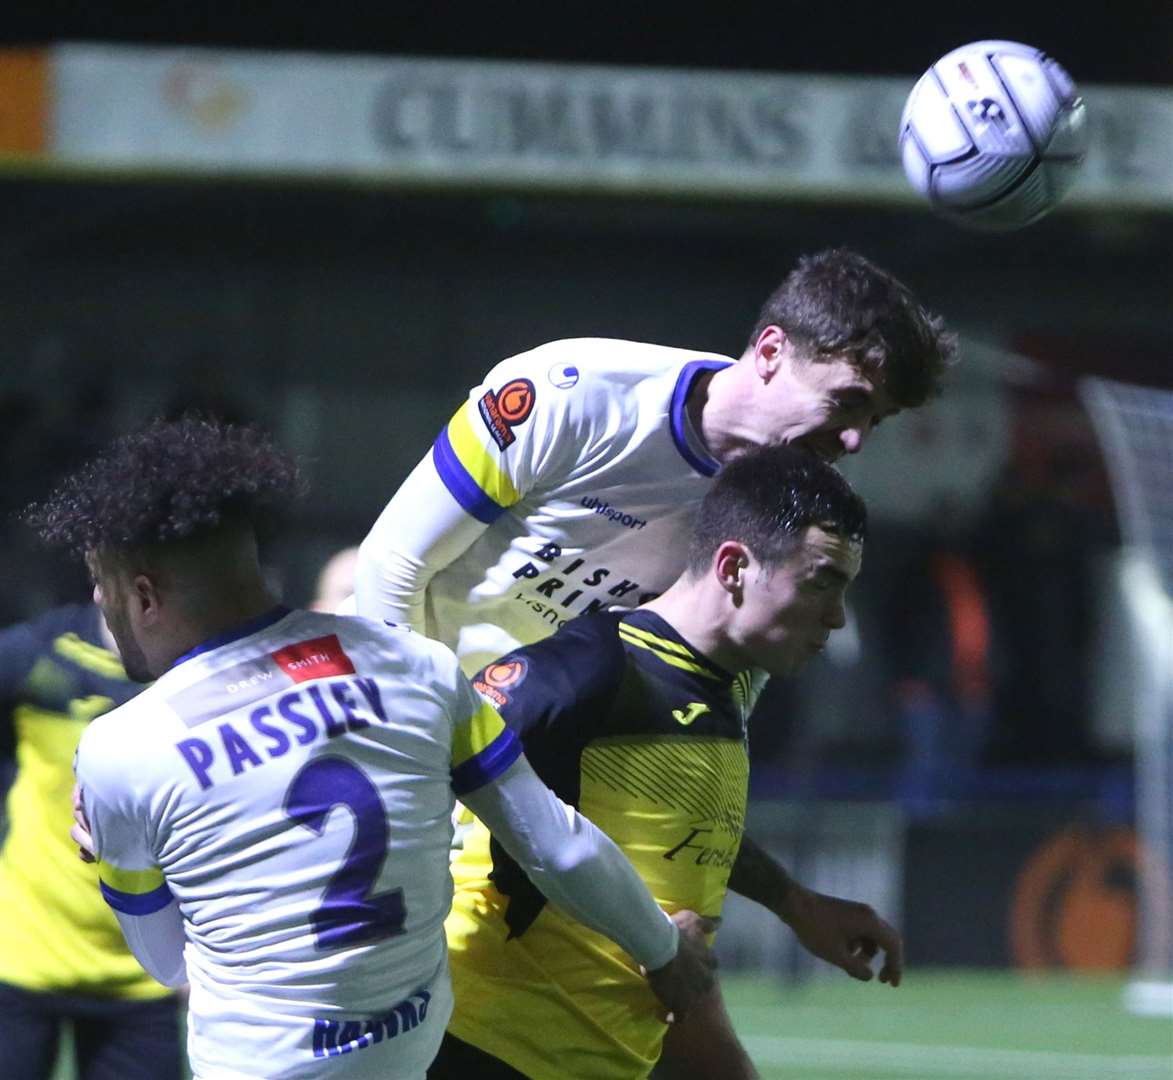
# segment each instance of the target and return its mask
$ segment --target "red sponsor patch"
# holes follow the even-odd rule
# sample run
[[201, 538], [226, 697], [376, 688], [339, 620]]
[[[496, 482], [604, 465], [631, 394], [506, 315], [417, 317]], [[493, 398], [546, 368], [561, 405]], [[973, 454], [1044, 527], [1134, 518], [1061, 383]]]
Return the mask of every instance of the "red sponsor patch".
[[510, 700], [506, 690], [521, 683], [528, 671], [527, 662], [521, 657], [489, 664], [472, 683], [476, 690], [500, 707], [506, 705]]
[[329, 635], [318, 638], [299, 642], [276, 651], [271, 654], [276, 663], [297, 683], [314, 679], [355, 673], [354, 665], [343, 650], [336, 635]]
[[499, 690], [503, 690], [518, 685], [524, 678], [529, 667], [523, 658], [514, 658], [490, 664], [484, 668], [481, 674], [482, 679], [491, 686]]
[[476, 691], [491, 702], [499, 709], [508, 704], [509, 700], [508, 696], [490, 686], [481, 679], [478, 678], [473, 681], [473, 686]]
[[497, 392], [497, 400], [501, 415], [511, 426], [522, 423], [531, 413], [535, 399], [535, 389], [531, 380], [522, 378], [510, 381]]
[[512, 429], [526, 420], [532, 411], [536, 396], [534, 385], [529, 379], [515, 379], [505, 384], [497, 393], [488, 390], [477, 403], [482, 419], [499, 449], [504, 450], [516, 440]]

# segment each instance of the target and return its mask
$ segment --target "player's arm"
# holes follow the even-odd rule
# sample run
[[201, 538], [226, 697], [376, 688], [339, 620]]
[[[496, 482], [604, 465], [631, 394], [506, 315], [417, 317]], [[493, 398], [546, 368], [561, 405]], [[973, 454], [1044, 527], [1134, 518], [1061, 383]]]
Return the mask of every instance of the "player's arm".
[[660, 1058], [653, 1075], [658, 1080], [709, 1080], [715, 1076], [726, 1080], [760, 1080], [760, 1074], [738, 1039], [718, 985], [714, 984], [712, 990], [698, 1003], [694, 1012], [694, 1023], [673, 1026], [663, 1045]]
[[459, 557], [488, 528], [487, 511], [477, 518], [453, 494], [438, 466], [434, 450], [415, 467], [384, 509], [361, 544], [355, 574], [356, 605], [359, 615], [388, 620], [425, 632], [424, 597], [426, 587], [436, 573]]
[[484, 823], [493, 835], [548, 899], [577, 920], [614, 941], [648, 972], [653, 988], [668, 1009], [680, 1017], [712, 987], [714, 962], [702, 936], [715, 928], [715, 922], [686, 914], [688, 933], [681, 933], [677, 923], [658, 907], [646, 886], [618, 847], [591, 822], [561, 800], [541, 781], [519, 750], [516, 758], [499, 777], [471, 791], [460, 792], [460, 798]]
[[841, 968], [853, 977], [865, 981], [872, 979], [871, 961], [880, 950], [885, 954], [879, 981], [899, 986], [903, 971], [903, 944], [899, 933], [866, 904], [818, 893], [793, 880], [784, 868], [748, 836], [744, 836], [729, 879], [729, 888], [771, 910], [793, 930], [801, 944], [814, 955]]
[[554, 355], [547, 346], [538, 360], [530, 353], [505, 361], [490, 372], [440, 432], [431, 449], [398, 489], [360, 546], [356, 577], [356, 606], [360, 615], [391, 620], [424, 632], [424, 591], [433, 576], [458, 558], [497, 519], [538, 484], [561, 479], [581, 448], [581, 433], [576, 426], [580, 402], [546, 385], [538, 386], [537, 369], [545, 370]]
[[[653, 990], [669, 1010], [680, 1016], [712, 986], [714, 962], [703, 935], [715, 929], [715, 922], [684, 911], [670, 918], [658, 906], [634, 868], [610, 838], [560, 798], [539, 778], [522, 752], [521, 738], [492, 705], [481, 699], [467, 680], [458, 676], [452, 740], [452, 786], [457, 797], [481, 819], [497, 841], [547, 899], [584, 924], [612, 939], [648, 972]], [[559, 688], [532, 673], [509, 687], [510, 704], [515, 708], [522, 697], [537, 711], [544, 711], [538, 702], [549, 699]], [[526, 654], [549, 651], [553, 646], [544, 644]]]
[[147, 844], [145, 820], [133, 811], [133, 802], [117, 790], [109, 769], [104, 769], [87, 731], [80, 744], [75, 765], [79, 788], [75, 794], [75, 812], [88, 835], [89, 849], [97, 862], [100, 892], [114, 913], [132, 953], [147, 972], [164, 986], [179, 987], [187, 981], [184, 951], [186, 940], [182, 915]]

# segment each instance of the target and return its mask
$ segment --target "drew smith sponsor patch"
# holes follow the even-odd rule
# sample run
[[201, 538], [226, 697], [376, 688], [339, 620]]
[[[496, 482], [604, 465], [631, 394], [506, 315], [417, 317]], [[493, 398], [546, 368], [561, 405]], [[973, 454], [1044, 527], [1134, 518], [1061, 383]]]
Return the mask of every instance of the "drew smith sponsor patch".
[[336, 634], [300, 642], [280, 649], [271, 654], [279, 666], [297, 683], [319, 678], [352, 674], [356, 673], [353, 664], [342, 648]]
[[498, 448], [503, 451], [516, 440], [512, 429], [525, 421], [532, 411], [536, 396], [534, 385], [530, 379], [521, 378], [509, 381], [497, 392], [487, 391], [477, 403], [481, 417]]

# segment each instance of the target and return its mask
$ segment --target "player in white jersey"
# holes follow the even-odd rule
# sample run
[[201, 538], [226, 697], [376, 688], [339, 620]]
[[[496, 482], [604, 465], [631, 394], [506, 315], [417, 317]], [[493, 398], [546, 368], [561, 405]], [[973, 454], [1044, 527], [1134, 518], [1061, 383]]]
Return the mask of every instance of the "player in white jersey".
[[577, 614], [614, 607], [634, 607], [666, 588], [682, 569], [689, 519], [720, 464], [754, 445], [801, 443], [827, 460], [858, 450], [881, 418], [930, 399], [954, 350], [953, 340], [900, 283], [852, 252], [834, 250], [804, 259], [766, 303], [741, 359], [617, 340], [579, 339], [549, 343], [499, 363], [469, 395], [385, 509], [361, 546], [355, 593], [359, 613], [406, 623], [453, 647], [468, 674], [518, 645], [541, 639]]
[[[804, 446], [827, 461], [859, 450], [877, 423], [901, 409], [919, 407], [938, 392], [941, 376], [955, 355], [956, 341], [901, 283], [854, 252], [836, 248], [803, 258], [765, 303], [740, 359], [632, 342], [598, 339], [556, 341], [502, 361], [475, 388], [392, 498], [361, 546], [355, 586], [358, 612], [407, 623], [453, 647], [468, 674], [515, 648], [542, 639], [580, 613], [641, 604], [665, 589], [683, 569], [690, 519], [719, 466], [754, 446], [788, 443]], [[741, 845], [734, 888], [774, 906], [789, 876], [747, 837]], [[678, 1063], [675, 1074], [696, 1076], [701, 1055], [682, 1043], [690, 1035], [701, 1049], [720, 1041], [724, 1010], [717, 1001], [711, 1013], [720, 1022], [706, 1029], [700, 1020], [669, 1032], [664, 1055]], [[814, 911], [804, 944], [840, 931], [836, 910]], [[754, 1075], [745, 1061], [730, 1077]]]
[[96, 595], [131, 678], [154, 681], [142, 694], [87, 728], [76, 755], [79, 800], [103, 891], [143, 967], [169, 986], [190, 980], [189, 1055], [196, 1078], [422, 1077], [440, 1042], [452, 1005], [443, 929], [453, 890], [447, 866], [454, 792], [503, 832], [501, 839], [555, 904], [609, 935], [646, 968], [664, 1006], [682, 1015], [712, 981], [702, 919], [665, 916], [612, 842], [540, 784], [497, 712], [474, 692], [449, 649], [378, 621], [291, 610], [275, 605], [260, 572], [253, 521], [264, 506], [285, 501], [297, 483], [296, 467], [256, 432], [188, 420], [154, 425], [117, 443], [27, 515], [46, 539], [83, 549], [96, 583]]

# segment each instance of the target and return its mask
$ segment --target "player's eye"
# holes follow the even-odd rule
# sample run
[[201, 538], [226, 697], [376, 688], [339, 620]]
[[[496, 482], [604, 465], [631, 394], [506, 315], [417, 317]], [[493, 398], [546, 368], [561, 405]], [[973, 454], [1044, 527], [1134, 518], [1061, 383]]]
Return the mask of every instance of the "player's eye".
[[870, 403], [870, 399], [868, 395], [861, 392], [848, 392], [836, 396], [836, 403], [839, 408], [848, 412], [853, 412], [864, 408]]

